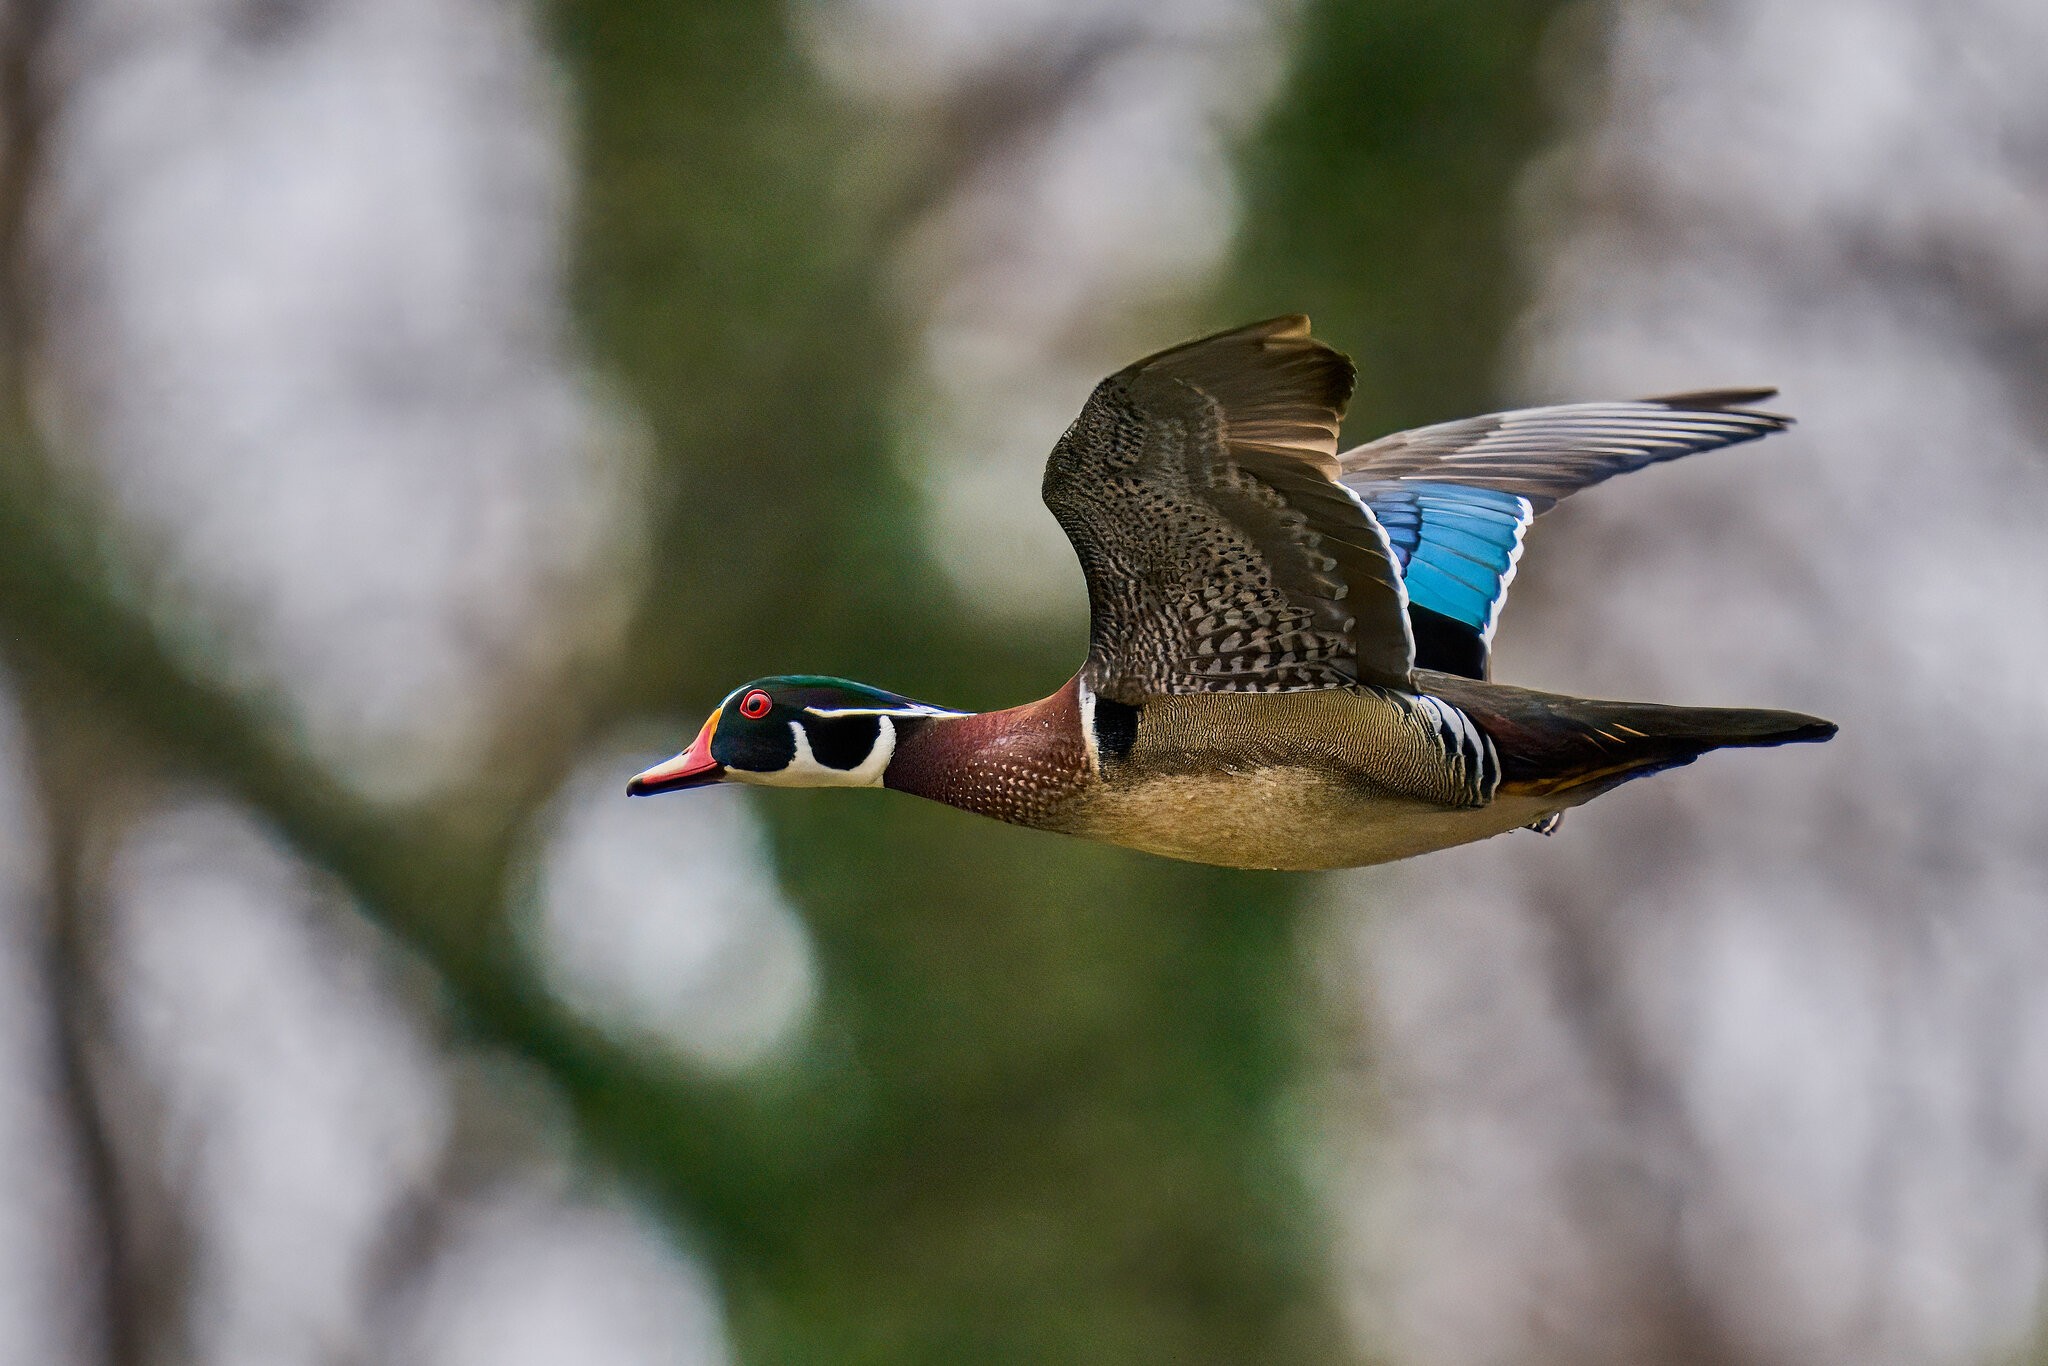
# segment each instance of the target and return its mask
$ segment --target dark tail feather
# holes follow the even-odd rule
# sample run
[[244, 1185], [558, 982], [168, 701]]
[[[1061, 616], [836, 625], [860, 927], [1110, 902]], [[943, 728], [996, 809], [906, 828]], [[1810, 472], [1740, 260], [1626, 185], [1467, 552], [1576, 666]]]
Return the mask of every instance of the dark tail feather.
[[1631, 779], [1685, 764], [1714, 749], [1826, 741], [1838, 731], [1834, 723], [1798, 713], [1755, 709], [1689, 707], [1582, 699], [1431, 673], [1418, 679], [1423, 690], [1440, 696], [1468, 713], [1492, 737], [1503, 764], [1502, 791], [1535, 795], [1569, 794], [1587, 799]]

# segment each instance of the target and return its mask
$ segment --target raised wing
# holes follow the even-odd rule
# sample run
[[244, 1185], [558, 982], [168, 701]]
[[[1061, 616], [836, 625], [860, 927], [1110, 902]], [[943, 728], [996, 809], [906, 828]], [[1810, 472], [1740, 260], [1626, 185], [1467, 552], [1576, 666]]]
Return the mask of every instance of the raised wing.
[[1418, 666], [1484, 679], [1495, 628], [1530, 521], [1575, 491], [1644, 466], [1762, 437], [1790, 425], [1791, 419], [1745, 406], [1774, 396], [1774, 389], [1701, 392], [1628, 402], [1571, 404], [1494, 414], [1398, 433], [1340, 454], [1341, 480], [1367, 503], [1383, 525], [1404, 577]]
[[1404, 588], [1387, 537], [1364, 502], [1336, 481], [1338, 425], [1355, 381], [1350, 361], [1310, 337], [1307, 318], [1292, 315], [1190, 342], [1138, 362], [1103, 381], [1050, 456], [1044, 498], [1077, 550], [1091, 598], [1091, 646], [1084, 674], [1095, 692], [1129, 704], [1166, 694], [1314, 689], [1363, 682], [1408, 686], [1412, 661]]

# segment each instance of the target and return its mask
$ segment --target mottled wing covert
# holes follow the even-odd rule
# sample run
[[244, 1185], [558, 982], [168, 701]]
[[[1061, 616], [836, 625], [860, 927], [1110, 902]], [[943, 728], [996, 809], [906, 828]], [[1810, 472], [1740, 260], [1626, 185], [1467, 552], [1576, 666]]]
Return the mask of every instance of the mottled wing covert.
[[1045, 471], [1044, 498], [1075, 547], [1091, 594], [1091, 647], [1085, 675], [1097, 693], [1127, 703], [1167, 694], [1314, 689], [1363, 682], [1407, 686], [1412, 656], [1404, 590], [1385, 534], [1361, 499], [1338, 483], [1337, 430], [1355, 378], [1349, 360], [1310, 337], [1307, 318], [1292, 315], [1205, 338], [1151, 356], [1103, 381], [1056, 447]]

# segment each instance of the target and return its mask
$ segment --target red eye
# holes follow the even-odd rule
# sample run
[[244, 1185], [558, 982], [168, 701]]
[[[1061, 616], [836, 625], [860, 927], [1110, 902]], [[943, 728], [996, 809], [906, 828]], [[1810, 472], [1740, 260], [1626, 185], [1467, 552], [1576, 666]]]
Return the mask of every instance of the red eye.
[[745, 694], [740, 701], [738, 709], [741, 715], [749, 719], [758, 719], [766, 715], [770, 710], [772, 705], [770, 697], [763, 691], [756, 689]]

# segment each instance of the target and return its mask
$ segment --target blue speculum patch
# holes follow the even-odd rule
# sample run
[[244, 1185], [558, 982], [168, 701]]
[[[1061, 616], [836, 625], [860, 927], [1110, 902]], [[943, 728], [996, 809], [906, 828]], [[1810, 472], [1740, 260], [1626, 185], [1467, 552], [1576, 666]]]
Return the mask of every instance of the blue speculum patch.
[[1360, 492], [1379, 518], [1401, 567], [1410, 602], [1483, 632], [1494, 622], [1497, 604], [1512, 576], [1522, 533], [1533, 512], [1528, 503], [1517, 496], [1495, 490], [1442, 483], [1405, 481], [1368, 487]]

